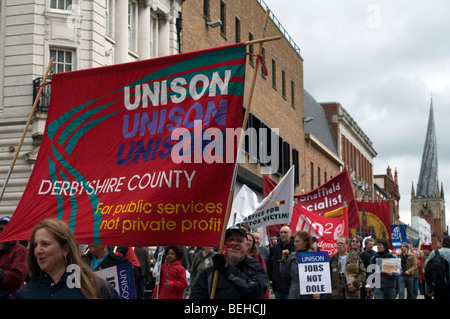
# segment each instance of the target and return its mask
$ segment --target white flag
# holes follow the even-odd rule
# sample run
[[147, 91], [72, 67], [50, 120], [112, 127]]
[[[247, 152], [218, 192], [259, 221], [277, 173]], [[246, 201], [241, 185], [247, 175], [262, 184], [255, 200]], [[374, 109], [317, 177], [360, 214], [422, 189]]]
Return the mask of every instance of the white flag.
[[258, 206], [258, 202], [257, 195], [249, 188], [244, 183], [241, 189], [234, 200], [232, 206], [230, 213], [230, 216], [228, 221], [227, 228], [242, 222], [245, 218], [254, 212]]
[[289, 224], [292, 217], [294, 194], [294, 166], [292, 166], [282, 179], [267, 197], [265, 197], [252, 214], [248, 215], [241, 223], [249, 224], [251, 228], [264, 227], [277, 224]]

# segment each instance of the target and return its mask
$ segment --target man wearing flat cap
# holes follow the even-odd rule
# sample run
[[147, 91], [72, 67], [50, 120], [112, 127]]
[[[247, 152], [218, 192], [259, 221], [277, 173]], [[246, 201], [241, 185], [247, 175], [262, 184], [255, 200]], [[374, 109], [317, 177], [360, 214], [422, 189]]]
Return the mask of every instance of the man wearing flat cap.
[[194, 284], [191, 290], [190, 299], [209, 299], [211, 295], [212, 285], [215, 271], [218, 270], [218, 278], [215, 293], [215, 299], [259, 299], [264, 297], [269, 286], [269, 282], [267, 274], [264, 268], [254, 259], [247, 256], [246, 252], [247, 236], [244, 230], [234, 225], [226, 230], [224, 246], [224, 254], [220, 253], [213, 256], [213, 266], [204, 270]]

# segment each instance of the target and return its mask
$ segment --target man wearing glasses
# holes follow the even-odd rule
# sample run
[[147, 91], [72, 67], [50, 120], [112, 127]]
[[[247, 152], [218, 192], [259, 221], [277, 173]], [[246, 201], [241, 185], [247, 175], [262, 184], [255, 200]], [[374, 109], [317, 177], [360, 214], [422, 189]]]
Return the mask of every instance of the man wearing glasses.
[[360, 287], [364, 282], [366, 275], [366, 270], [357, 253], [352, 250], [347, 250], [350, 242], [346, 236], [339, 236], [336, 241], [337, 247], [337, 253], [330, 258], [330, 265], [332, 288], [332, 293], [326, 297], [332, 299], [360, 299]]

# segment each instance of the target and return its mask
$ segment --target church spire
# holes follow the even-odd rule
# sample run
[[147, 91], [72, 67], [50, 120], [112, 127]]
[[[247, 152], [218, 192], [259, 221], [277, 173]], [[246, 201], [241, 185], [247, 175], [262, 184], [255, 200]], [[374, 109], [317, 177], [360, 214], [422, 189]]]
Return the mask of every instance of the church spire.
[[431, 97], [429, 116], [425, 142], [423, 151], [422, 160], [416, 196], [419, 197], [433, 197], [441, 195], [436, 193], [437, 186], [438, 184], [438, 168], [437, 147], [435, 125], [434, 121], [433, 102]]

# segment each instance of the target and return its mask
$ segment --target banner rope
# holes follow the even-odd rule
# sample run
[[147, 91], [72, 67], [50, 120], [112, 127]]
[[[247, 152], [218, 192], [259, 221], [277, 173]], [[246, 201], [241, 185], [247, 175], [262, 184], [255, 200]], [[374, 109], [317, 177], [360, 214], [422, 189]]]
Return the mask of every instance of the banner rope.
[[247, 55], [251, 56], [255, 56], [257, 58], [256, 63], [256, 68], [260, 67], [259, 66], [259, 64], [260, 62], [262, 66], [264, 71], [264, 75], [267, 76], [268, 76], [268, 72], [266, 64], [264, 57], [261, 53], [256, 54], [254, 53], [247, 53]]

